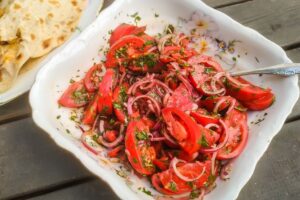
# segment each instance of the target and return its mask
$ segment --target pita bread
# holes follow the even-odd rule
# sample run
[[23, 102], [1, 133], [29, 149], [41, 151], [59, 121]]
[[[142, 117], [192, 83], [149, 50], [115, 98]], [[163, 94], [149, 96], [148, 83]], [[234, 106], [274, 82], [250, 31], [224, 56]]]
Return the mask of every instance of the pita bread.
[[11, 87], [24, 63], [30, 59], [40, 57], [46, 54], [66, 41], [75, 29], [85, 6], [88, 0], [5, 0], [0, 2], [0, 8], [3, 13], [0, 19], [0, 93], [5, 91]]

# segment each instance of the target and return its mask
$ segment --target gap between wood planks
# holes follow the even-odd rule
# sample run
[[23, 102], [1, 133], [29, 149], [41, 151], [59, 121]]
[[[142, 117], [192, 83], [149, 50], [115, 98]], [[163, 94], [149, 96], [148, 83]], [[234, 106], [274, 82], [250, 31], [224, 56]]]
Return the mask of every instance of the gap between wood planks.
[[247, 2], [252, 1], [254, 0], [240, 0], [240, 1], [228, 3], [223, 4], [213, 7], [216, 9], [222, 8], [234, 5], [241, 4]]
[[38, 188], [34, 190], [29, 191], [21, 194], [18, 194], [8, 197], [3, 198], [6, 200], [20, 200], [27, 199], [50, 193], [54, 191], [56, 191], [61, 190], [65, 188], [74, 186], [86, 183], [94, 180], [97, 179], [95, 176], [85, 176], [87, 177], [82, 177], [75, 180], [70, 180], [63, 182], [51, 185], [44, 188]]

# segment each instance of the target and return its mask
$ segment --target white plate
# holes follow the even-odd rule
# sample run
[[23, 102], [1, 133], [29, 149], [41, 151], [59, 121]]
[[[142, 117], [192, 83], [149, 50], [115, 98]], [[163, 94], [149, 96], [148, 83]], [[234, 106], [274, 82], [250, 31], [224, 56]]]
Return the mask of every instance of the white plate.
[[7, 91], [3, 93], [0, 93], [0, 106], [5, 104], [28, 91], [30, 89], [34, 82], [36, 75], [40, 68], [44, 66], [44, 64], [51, 60], [51, 58], [55, 55], [60, 53], [60, 52], [69, 42], [77, 37], [83, 29], [84, 29], [95, 20], [103, 4], [103, 0], [88, 0], [88, 4], [83, 13], [79, 23], [76, 30], [72, 35], [67, 42], [66, 42], [61, 46], [57, 48], [47, 55], [39, 59], [36, 59], [36, 64], [35, 64], [28, 70], [26, 70], [22, 69], [20, 75], [18, 76], [16, 81], [11, 88]]
[[[236, 45], [234, 54], [226, 53], [228, 63], [234, 57], [239, 57], [237, 64], [240, 68], [256, 68], [281, 63], [291, 62], [284, 52], [279, 46], [265, 38], [257, 32], [238, 23], [222, 13], [209, 7], [198, 0], [118, 0], [100, 14], [95, 22], [91, 25], [75, 40], [68, 44], [66, 48], [50, 60], [39, 73], [30, 94], [30, 101], [33, 111], [34, 121], [52, 137], [58, 145], [73, 153], [90, 171], [98, 176], [109, 184], [117, 195], [122, 199], [150, 199], [154, 198], [139, 191], [138, 187], [144, 187], [155, 195], [158, 195], [149, 186], [147, 181], [138, 179], [133, 175], [125, 171], [127, 178], [122, 178], [115, 173], [119, 166], [110, 162], [105, 163], [104, 158], [94, 156], [84, 148], [78, 139], [80, 132], [69, 118], [70, 110], [62, 108], [58, 108], [57, 99], [69, 83], [70, 78], [80, 79], [93, 62], [100, 60], [101, 50], [106, 43], [105, 39], [109, 37], [108, 32], [122, 22], [134, 22], [132, 15], [137, 12], [141, 19], [138, 25], [147, 25], [147, 31], [151, 34], [155, 33], [169, 23], [177, 24], [186, 30], [200, 17], [204, 23], [210, 25], [203, 31], [210, 35], [226, 41], [235, 40], [241, 41]], [[260, 112], [252, 112], [248, 114], [249, 120], [250, 134], [248, 143], [244, 151], [235, 161], [230, 181], [217, 181], [217, 188], [205, 198], [210, 199], [235, 199], [242, 188], [250, 178], [258, 161], [269, 145], [273, 137], [278, 133], [297, 100], [299, 95], [298, 80], [297, 76], [286, 78], [271, 76], [251, 76], [251, 80], [259, 85], [272, 88], [277, 98], [275, 103], [267, 110]], [[191, 21], [191, 13], [195, 13]], [[155, 18], [155, 13], [160, 16]], [[265, 119], [258, 123], [259, 119]]]

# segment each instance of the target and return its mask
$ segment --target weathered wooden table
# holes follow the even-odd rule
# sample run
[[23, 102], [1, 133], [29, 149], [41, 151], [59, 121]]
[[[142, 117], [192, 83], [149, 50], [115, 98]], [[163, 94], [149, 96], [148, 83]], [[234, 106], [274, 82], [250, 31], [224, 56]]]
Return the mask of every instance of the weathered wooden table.
[[[39, 128], [32, 121], [28, 99], [28, 92], [12, 102], [0, 108], [0, 199], [106, 199], [118, 199], [108, 186], [89, 172], [69, 153], [60, 148]], [[241, 192], [238, 198], [242, 200], [263, 199], [276, 199], [280, 200], [287, 199], [300, 199], [300, 124], [300, 103], [298, 102], [281, 131], [273, 140], [269, 148], [259, 162], [251, 179]], [[300, 62], [300, 0], [204, 0], [210, 5], [227, 14], [240, 22], [257, 30], [283, 47], [293, 61]], [[105, 4], [108, 5], [110, 1]]]

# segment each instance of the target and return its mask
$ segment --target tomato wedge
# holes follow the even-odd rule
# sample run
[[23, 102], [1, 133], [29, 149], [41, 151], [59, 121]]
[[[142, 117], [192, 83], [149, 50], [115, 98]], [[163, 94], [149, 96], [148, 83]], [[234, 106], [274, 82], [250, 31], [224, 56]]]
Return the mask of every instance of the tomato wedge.
[[275, 100], [275, 96], [271, 93], [269, 93], [264, 96], [257, 99], [255, 99], [251, 101], [243, 101], [242, 104], [246, 107], [251, 110], [258, 111], [263, 110], [271, 106]]
[[131, 25], [125, 23], [123, 23], [118, 26], [118, 28], [117, 26], [111, 34], [111, 36], [109, 40], [110, 46], [111, 46], [118, 40], [123, 37], [127, 35], [139, 35], [144, 33], [146, 29], [146, 27], [145, 26], [139, 27]]
[[208, 124], [218, 124], [219, 122], [220, 117], [217, 115], [210, 115], [205, 109], [201, 109], [201, 108], [195, 111], [192, 111], [190, 114], [198, 123], [204, 126], [206, 126]]
[[155, 189], [164, 194], [172, 195], [173, 194], [180, 194], [188, 192], [190, 192], [194, 189], [197, 189], [202, 187], [205, 186], [211, 173], [211, 162], [209, 161], [204, 162], [206, 163], [195, 162], [197, 163], [185, 163], [181, 166], [177, 165], [177, 169], [179, 173], [188, 178], [192, 179], [197, 177], [202, 174], [203, 169], [204, 171], [203, 175], [199, 177], [199, 178], [192, 182], [188, 182], [179, 178], [174, 171], [173, 167], [169, 169], [160, 173], [154, 174], [152, 177], [152, 183], [155, 188]]
[[143, 53], [143, 49], [145, 41], [141, 38], [133, 35], [128, 35], [121, 38], [112, 45], [108, 53], [107, 54], [105, 65], [108, 68], [112, 67], [116, 67], [123, 63], [125, 61], [127, 61], [131, 59], [134, 55], [138, 54]]
[[125, 142], [125, 146], [127, 154], [127, 157], [132, 167], [139, 173], [143, 175], [150, 175], [154, 173], [155, 171], [155, 167], [153, 163], [156, 157], [156, 155], [154, 147], [150, 146], [149, 143], [148, 132], [149, 134], [149, 127], [148, 127], [141, 121], [131, 121], [128, 125], [126, 132]]
[[127, 120], [127, 116], [124, 110], [125, 110], [124, 106], [124, 102], [128, 101], [127, 100], [127, 93], [128, 87], [129, 87], [127, 83], [125, 83], [121, 85], [116, 87], [114, 90], [113, 95], [113, 102], [114, 112], [117, 118], [120, 122], [125, 123]]
[[248, 137], [247, 115], [247, 113], [246, 112], [242, 112], [235, 109], [228, 113], [224, 119], [224, 122], [227, 126], [229, 137], [228, 141], [224, 147], [218, 151], [217, 158], [222, 160], [227, 159], [231, 159], [236, 157], [241, 154], [241, 153], [245, 147]]
[[195, 121], [189, 116], [178, 108], [167, 107], [162, 110], [162, 115], [165, 122], [169, 128], [170, 132], [171, 135], [176, 139], [178, 143], [184, 151], [190, 154], [192, 154], [198, 151], [201, 147], [201, 143], [200, 143], [202, 135], [201, 131], [199, 127]]
[[162, 52], [161, 51], [160, 60], [161, 62], [166, 63], [183, 60], [186, 60], [193, 56], [196, 53], [192, 50], [189, 50], [180, 46], [166, 46]]
[[107, 70], [100, 84], [99, 83], [98, 98], [98, 113], [102, 115], [108, 115], [112, 114], [112, 89], [115, 77], [115, 71], [111, 69], [107, 69]]
[[198, 55], [191, 57], [188, 61], [188, 63], [192, 66], [202, 65], [206, 67], [205, 73], [210, 74], [212, 72], [222, 72], [223, 70], [221, 66], [213, 57], [205, 55]]
[[268, 89], [264, 89], [260, 87], [254, 85], [242, 78], [238, 77], [239, 78], [232, 78], [239, 82], [243, 84], [245, 84], [241, 86], [237, 85], [233, 82], [228, 79], [227, 78], [226, 85], [227, 89], [227, 93], [231, 96], [242, 102], [247, 101], [258, 99], [270, 94], [272, 90]]
[[84, 79], [84, 83], [85, 87], [88, 92], [95, 92], [98, 88], [98, 86], [100, 82], [102, 79], [103, 78], [98, 75], [100, 74], [102, 70], [101, 67], [103, 65], [99, 64], [95, 64], [94, 66], [90, 68], [88, 72], [86, 74]]
[[88, 102], [88, 97], [89, 97], [87, 92], [82, 81], [78, 81], [80, 82], [76, 82], [72, 83], [62, 95], [58, 101], [58, 103], [62, 106], [70, 108], [78, 108], [83, 106], [87, 104]]
[[183, 111], [189, 111], [197, 109], [198, 105], [194, 103], [192, 98], [189, 93], [186, 87], [182, 84], [180, 84], [175, 90], [174, 92], [168, 99], [166, 107], [175, 107], [180, 109]]
[[84, 124], [92, 125], [94, 122], [97, 115], [97, 108], [98, 100], [97, 95], [92, 102], [91, 100], [91, 102], [84, 112], [82, 122]]

